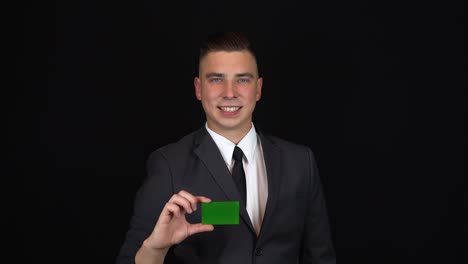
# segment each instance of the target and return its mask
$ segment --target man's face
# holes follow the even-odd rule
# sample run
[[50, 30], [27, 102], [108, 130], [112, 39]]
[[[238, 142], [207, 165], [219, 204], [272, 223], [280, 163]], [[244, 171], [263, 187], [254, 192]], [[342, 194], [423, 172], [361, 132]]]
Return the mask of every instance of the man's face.
[[252, 116], [256, 103], [261, 98], [262, 78], [258, 78], [258, 72], [256, 62], [252, 54], [247, 51], [234, 51], [230, 52], [220, 51], [208, 53], [200, 62], [199, 71], [199, 77], [196, 77], [194, 81], [196, 97], [200, 100], [206, 114], [208, 127], [214, 131], [220, 134], [247, 133], [251, 126]]

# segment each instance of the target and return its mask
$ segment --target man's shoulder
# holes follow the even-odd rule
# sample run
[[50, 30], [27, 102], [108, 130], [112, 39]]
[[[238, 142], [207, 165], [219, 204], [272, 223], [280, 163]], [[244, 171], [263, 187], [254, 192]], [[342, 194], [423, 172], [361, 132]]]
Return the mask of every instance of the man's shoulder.
[[199, 133], [199, 129], [194, 131], [184, 136], [173, 142], [171, 142], [158, 148], [153, 151], [158, 152], [159, 152], [167, 154], [173, 152], [178, 152], [190, 150], [195, 143], [196, 138], [198, 133]]
[[306, 144], [283, 138], [277, 136], [267, 135], [262, 134], [260, 137], [263, 150], [270, 153], [275, 152], [279, 153], [282, 161], [286, 163], [283, 164], [293, 164], [293, 166], [299, 166], [307, 164], [312, 164], [309, 162], [315, 162], [315, 154], [310, 146]]
[[206, 128], [202, 127], [201, 128], [193, 131], [183, 136], [177, 140], [158, 147], [152, 151], [151, 155], [157, 154], [162, 155], [168, 157], [175, 157], [191, 153], [199, 137], [204, 134], [202, 130]]
[[262, 144], [269, 143], [273, 145], [283, 151], [294, 151], [292, 152], [298, 151], [302, 152], [303, 151], [309, 151], [311, 150], [309, 146], [305, 144], [296, 142], [292, 140], [287, 139], [273, 135], [264, 133], [262, 133], [264, 132], [260, 133], [260, 137]]

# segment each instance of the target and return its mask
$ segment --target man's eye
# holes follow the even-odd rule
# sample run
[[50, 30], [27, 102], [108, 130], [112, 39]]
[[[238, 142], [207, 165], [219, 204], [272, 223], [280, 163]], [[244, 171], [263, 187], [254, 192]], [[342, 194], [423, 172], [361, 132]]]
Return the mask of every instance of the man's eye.
[[211, 78], [209, 81], [213, 83], [217, 83], [222, 81], [222, 79], [220, 78]]
[[246, 78], [242, 78], [237, 81], [240, 83], [248, 83], [250, 80]]

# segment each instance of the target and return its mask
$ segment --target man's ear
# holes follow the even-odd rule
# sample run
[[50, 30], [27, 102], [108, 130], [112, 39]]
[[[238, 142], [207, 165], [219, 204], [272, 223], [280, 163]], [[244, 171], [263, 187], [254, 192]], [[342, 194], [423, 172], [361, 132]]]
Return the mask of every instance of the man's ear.
[[201, 92], [200, 79], [197, 77], [195, 77], [194, 80], [195, 93], [196, 97], [200, 102], [201, 100]]
[[262, 91], [263, 79], [262, 77], [259, 77], [257, 80], [256, 97], [256, 101], [259, 101], [260, 100]]

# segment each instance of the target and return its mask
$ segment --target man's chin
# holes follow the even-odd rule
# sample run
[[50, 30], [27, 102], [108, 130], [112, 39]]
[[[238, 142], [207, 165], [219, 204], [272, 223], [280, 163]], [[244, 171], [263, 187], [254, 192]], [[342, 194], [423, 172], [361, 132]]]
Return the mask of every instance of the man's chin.
[[214, 130], [219, 130], [232, 132], [238, 130], [242, 130], [242, 124], [238, 122], [217, 122], [213, 124], [208, 123], [208, 127], [213, 129]]
[[245, 123], [247, 124], [241, 123], [231, 123], [227, 124], [223, 124], [221, 127], [224, 131], [231, 132], [242, 132], [246, 130], [250, 129], [250, 123]]

